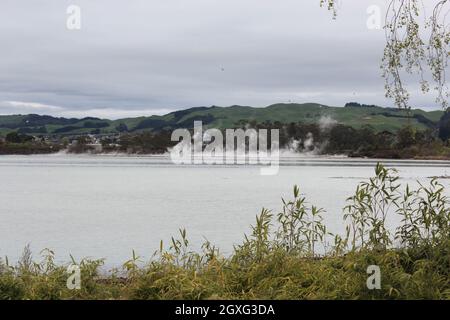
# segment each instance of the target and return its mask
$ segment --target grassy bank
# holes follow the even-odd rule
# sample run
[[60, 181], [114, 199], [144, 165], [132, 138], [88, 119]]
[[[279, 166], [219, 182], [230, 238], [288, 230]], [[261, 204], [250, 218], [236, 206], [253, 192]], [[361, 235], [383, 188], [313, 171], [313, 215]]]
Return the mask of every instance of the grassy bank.
[[[263, 209], [250, 232], [228, 257], [222, 256], [217, 248], [206, 242], [201, 252], [192, 252], [184, 229], [168, 246], [162, 244], [146, 267], [139, 267], [139, 257], [135, 255], [123, 264], [122, 270], [113, 271], [108, 277], [100, 276], [99, 268], [104, 261], [96, 260], [71, 261], [81, 267], [81, 289], [70, 291], [67, 287], [67, 265], [55, 265], [53, 252], [44, 249], [42, 261], [34, 262], [27, 248], [17, 264], [13, 265], [5, 259], [0, 262], [0, 299], [450, 299], [450, 206], [443, 186], [435, 180], [416, 189], [400, 185], [396, 172], [378, 165], [373, 178], [359, 185], [354, 195], [348, 199], [343, 217], [347, 226], [345, 235], [336, 235], [329, 233], [323, 220], [324, 211], [309, 204], [296, 186], [291, 200], [283, 200], [281, 210], [273, 213]], [[370, 290], [367, 286], [367, 269], [371, 264], [380, 268], [381, 288]], [[398, 214], [403, 222], [391, 232], [384, 223], [390, 214]]]

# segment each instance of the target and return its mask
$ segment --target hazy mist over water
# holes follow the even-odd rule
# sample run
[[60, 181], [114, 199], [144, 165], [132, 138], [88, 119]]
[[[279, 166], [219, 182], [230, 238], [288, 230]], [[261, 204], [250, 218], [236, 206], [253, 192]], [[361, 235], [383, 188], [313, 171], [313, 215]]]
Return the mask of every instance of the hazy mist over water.
[[[342, 211], [346, 198], [353, 194], [358, 182], [373, 176], [376, 160], [321, 157], [282, 157], [279, 174], [271, 176], [261, 176], [258, 166], [240, 165], [173, 165], [167, 156], [72, 156], [59, 154], [44, 156], [0, 156], [0, 257], [16, 261], [24, 246], [30, 242], [35, 258], [43, 248], [54, 249], [58, 261], [69, 261], [69, 253], [77, 259], [84, 257], [106, 258], [106, 264], [117, 266], [129, 258], [133, 249], [147, 260], [158, 247], [162, 238], [167, 246], [171, 236], [178, 235], [178, 228], [185, 228], [195, 251], [205, 237], [227, 254], [232, 249], [232, 245], [240, 242], [263, 207], [270, 209], [276, 214], [281, 207], [281, 196], [290, 199], [293, 187], [296, 183], [309, 202], [325, 209], [325, 222], [331, 232], [343, 232]], [[384, 164], [398, 169], [402, 183], [426, 182], [430, 176], [450, 176], [450, 163], [443, 161], [385, 160]], [[449, 186], [449, 179], [441, 179], [444, 185]]]

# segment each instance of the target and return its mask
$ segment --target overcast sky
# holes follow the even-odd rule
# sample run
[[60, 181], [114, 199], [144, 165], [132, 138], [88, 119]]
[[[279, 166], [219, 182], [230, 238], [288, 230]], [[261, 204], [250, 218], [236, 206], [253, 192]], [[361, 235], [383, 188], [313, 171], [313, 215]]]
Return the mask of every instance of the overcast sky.
[[[332, 20], [331, 14], [325, 9], [319, 7], [319, 0], [41, 0], [1, 0], [0, 19], [0, 114], [33, 113], [80, 117], [91, 116], [114, 118], [167, 113], [173, 110], [196, 106], [226, 106], [236, 104], [261, 107], [280, 102], [312, 102], [340, 106], [349, 101], [392, 106], [392, 102], [384, 97], [384, 84], [379, 67], [384, 45], [384, 30], [368, 30], [366, 23], [369, 16], [366, 11], [370, 5], [379, 5], [384, 13], [387, 0], [341, 0], [337, 20]], [[81, 8], [81, 30], [67, 30], [67, 7], [73, 3]], [[413, 85], [412, 105], [423, 108], [436, 108], [433, 97], [421, 95]]]

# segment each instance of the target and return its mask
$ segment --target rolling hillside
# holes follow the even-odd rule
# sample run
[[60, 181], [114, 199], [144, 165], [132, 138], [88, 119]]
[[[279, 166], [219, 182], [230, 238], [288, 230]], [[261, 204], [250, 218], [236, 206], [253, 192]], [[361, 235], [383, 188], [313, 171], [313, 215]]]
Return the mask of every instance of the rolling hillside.
[[[306, 104], [277, 104], [262, 108], [255, 108], [247, 106], [214, 107], [198, 107], [174, 112], [161, 116], [131, 118], [112, 120], [88, 117], [81, 119], [69, 118], [61, 118], [31, 114], [27, 115], [14, 115], [0, 116], [0, 136], [12, 131], [37, 135], [41, 134], [68, 135], [93, 133], [102, 134], [125, 132], [137, 132], [147, 130], [154, 130], [182, 128], [192, 128], [194, 120], [202, 120], [205, 127], [230, 128], [236, 127], [240, 121], [273, 122], [278, 121], [284, 123], [296, 122], [315, 123], [326, 117], [339, 123], [352, 126], [356, 128], [365, 125], [370, 125], [378, 131], [386, 130], [395, 131], [409, 122], [406, 112], [397, 109], [368, 106], [329, 107], [313, 103]], [[443, 111], [431, 111], [427, 112], [419, 109], [414, 109], [409, 120], [413, 126], [419, 129], [434, 128], [442, 115]]]

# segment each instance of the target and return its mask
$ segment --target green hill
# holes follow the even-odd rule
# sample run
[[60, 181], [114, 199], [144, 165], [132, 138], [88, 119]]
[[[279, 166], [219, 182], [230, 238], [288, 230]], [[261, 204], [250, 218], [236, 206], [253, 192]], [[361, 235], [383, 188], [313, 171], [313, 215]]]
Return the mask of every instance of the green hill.
[[411, 125], [419, 129], [435, 128], [443, 113], [442, 111], [425, 111], [418, 109], [412, 110], [409, 119], [406, 112], [398, 109], [373, 106], [357, 106], [335, 107], [326, 106], [314, 103], [304, 104], [276, 104], [263, 108], [256, 108], [247, 106], [213, 107], [198, 107], [177, 111], [161, 116], [140, 117], [112, 120], [87, 117], [82, 119], [70, 118], [60, 118], [33, 114], [25, 115], [12, 115], [0, 116], [0, 136], [12, 131], [29, 134], [66, 135], [93, 133], [101, 134], [116, 133], [125, 131], [134, 132], [149, 130], [160, 130], [165, 129], [172, 130], [176, 128], [192, 128], [194, 120], [201, 120], [205, 127], [230, 128], [236, 127], [242, 121], [247, 122], [254, 121], [260, 123], [265, 121], [288, 123], [293, 122], [316, 123], [326, 119], [357, 128], [368, 124], [378, 131], [395, 131], [410, 121]]

